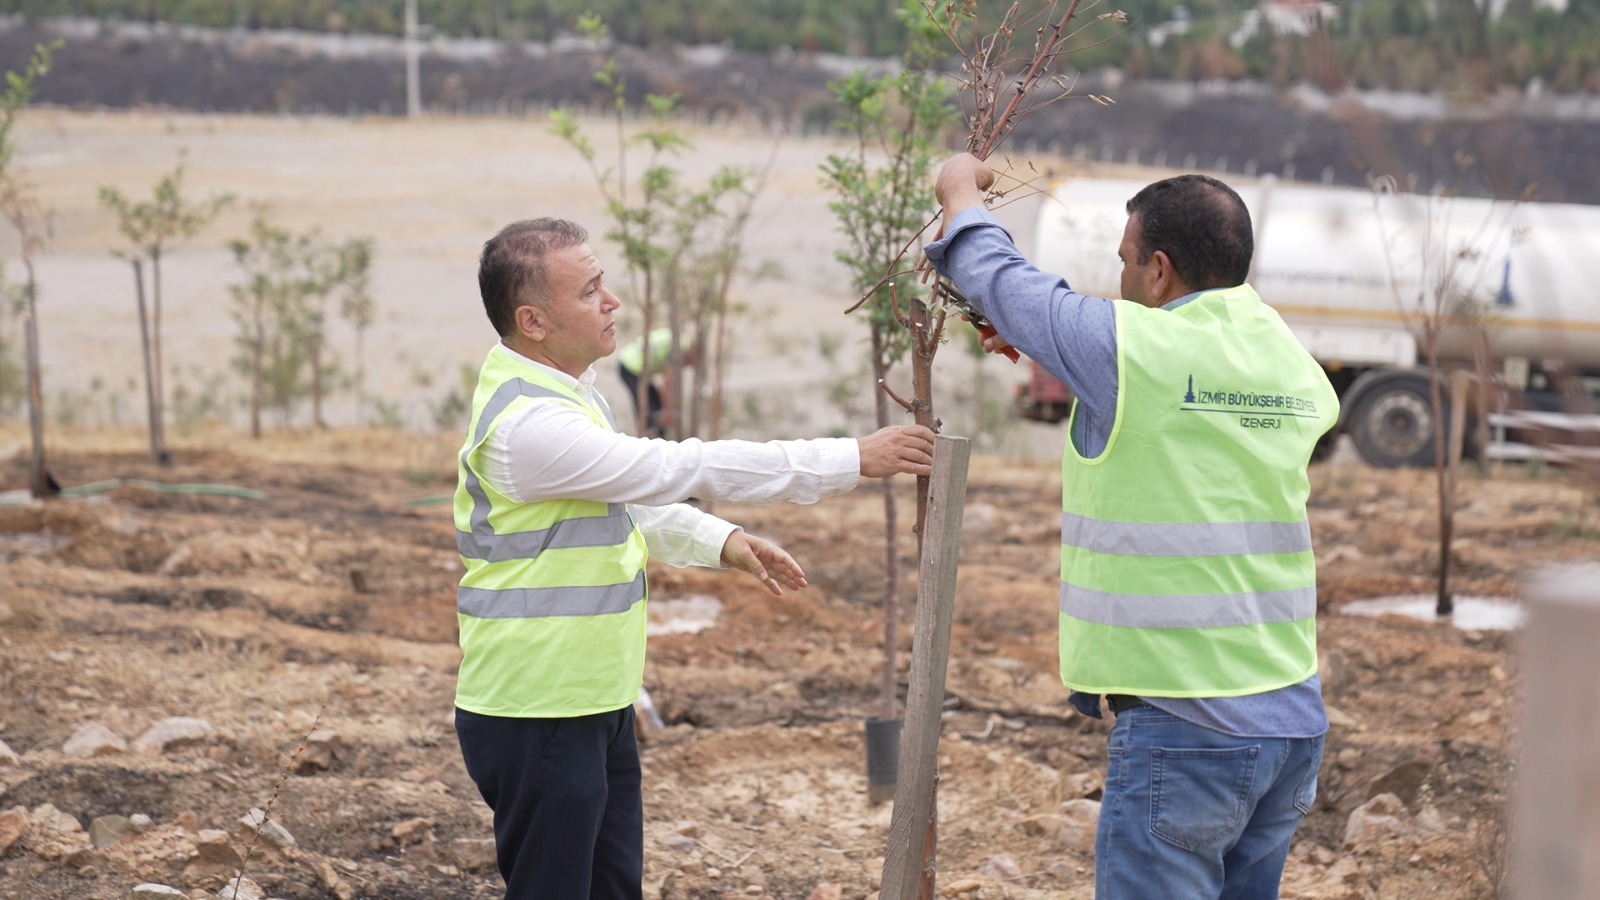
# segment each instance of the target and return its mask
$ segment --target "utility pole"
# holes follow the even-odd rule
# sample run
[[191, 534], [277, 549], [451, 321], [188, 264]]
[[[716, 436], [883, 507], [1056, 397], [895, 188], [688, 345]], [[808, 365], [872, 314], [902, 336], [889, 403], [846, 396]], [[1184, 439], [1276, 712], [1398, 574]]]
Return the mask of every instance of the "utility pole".
[[420, 116], [421, 110], [419, 75], [419, 60], [420, 50], [418, 42], [417, 0], [405, 0], [405, 47], [407, 102], [407, 116], [414, 119]]

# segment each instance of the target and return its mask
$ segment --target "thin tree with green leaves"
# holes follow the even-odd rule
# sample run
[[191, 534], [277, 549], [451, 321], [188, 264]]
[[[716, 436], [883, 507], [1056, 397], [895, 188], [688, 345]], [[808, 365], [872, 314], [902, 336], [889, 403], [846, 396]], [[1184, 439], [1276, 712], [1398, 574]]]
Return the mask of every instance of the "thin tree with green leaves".
[[281, 324], [287, 311], [293, 307], [307, 277], [298, 270], [308, 241], [269, 221], [264, 210], [258, 210], [251, 223], [249, 237], [229, 241], [229, 248], [244, 275], [244, 282], [230, 286], [233, 303], [232, 313], [239, 331], [234, 340], [240, 352], [233, 360], [234, 368], [249, 378], [249, 419], [252, 440], [262, 436], [262, 415], [269, 393], [280, 399], [293, 392], [286, 383], [285, 358]]
[[309, 383], [313, 425], [320, 429], [328, 428], [323, 413], [323, 401], [337, 373], [337, 366], [327, 346], [328, 304], [337, 296], [339, 312], [349, 318], [351, 311], [370, 322], [371, 300], [369, 289], [373, 242], [368, 238], [354, 238], [339, 242], [328, 241], [313, 231], [305, 264], [310, 274], [300, 312], [301, 329], [305, 340], [310, 379]]
[[22, 73], [7, 71], [6, 90], [0, 98], [0, 213], [17, 232], [25, 277], [21, 289], [27, 391], [32, 452], [30, 471], [30, 489], [32, 496], [41, 498], [59, 493], [61, 489], [47, 468], [43, 429], [43, 402], [37, 315], [38, 284], [35, 262], [49, 235], [49, 215], [28, 184], [21, 180], [11, 165], [16, 147], [13, 130], [18, 116], [31, 100], [38, 79], [48, 72], [53, 52], [60, 42], [50, 45], [36, 45], [34, 54]]
[[[940, 31], [933, 26], [916, 0], [906, 0], [899, 13], [910, 34], [900, 74], [875, 76], [861, 69], [829, 86], [843, 113], [835, 125], [852, 139], [850, 150], [829, 155], [823, 167], [824, 181], [836, 198], [829, 204], [846, 244], [834, 255], [849, 270], [854, 291], [866, 293], [856, 310], [867, 324], [870, 367], [875, 386], [875, 422], [879, 429], [890, 425], [890, 373], [912, 346], [912, 330], [900, 326], [901, 304], [925, 292], [908, 272], [886, 279], [925, 226], [929, 210], [934, 206], [931, 173], [935, 154], [942, 152], [942, 138], [961, 121], [950, 87], [929, 71]], [[880, 696], [880, 719], [896, 719], [896, 666], [899, 600], [898, 511], [892, 484], [882, 484], [885, 521], [884, 654]]]
[[[232, 360], [235, 369], [250, 379], [250, 423], [252, 438], [261, 437], [263, 410], [277, 410], [281, 424], [289, 424], [296, 401], [310, 398], [312, 427], [326, 428], [322, 404], [338, 374], [337, 362], [328, 344], [329, 307], [337, 297], [338, 313], [356, 327], [359, 356], [361, 335], [374, 319], [370, 280], [373, 241], [366, 237], [334, 241], [315, 228], [300, 234], [272, 222], [266, 209], [257, 208], [247, 237], [229, 241], [229, 248], [245, 279], [230, 287], [239, 355]], [[357, 378], [358, 397], [363, 390]]]
[[[739, 167], [720, 167], [699, 190], [685, 186], [681, 172], [667, 163], [667, 158], [693, 146], [676, 128], [677, 96], [646, 95], [647, 126], [629, 134], [626, 83], [615, 55], [594, 72], [594, 79], [612, 92], [610, 115], [615, 128], [616, 162], [603, 165], [593, 142], [572, 113], [560, 109], [552, 113], [552, 132], [572, 146], [589, 166], [612, 223], [605, 236], [620, 245], [629, 278], [630, 300], [640, 313], [642, 334], [649, 335], [663, 317], [673, 337], [663, 375], [669, 400], [663, 424], [667, 438], [683, 438], [699, 433], [701, 396], [708, 367], [714, 380], [708, 430], [720, 437], [724, 338], [732, 281], [741, 257], [743, 236], [762, 183], [760, 175]], [[635, 398], [637, 434], [645, 431], [651, 360], [646, 353]], [[598, 43], [608, 40], [608, 30], [598, 17], [586, 16], [579, 21], [579, 31]], [[684, 360], [690, 347], [698, 348], [694, 392], [683, 391]], [[646, 155], [636, 183], [629, 177], [630, 148], [642, 147]]]
[[[161, 332], [162, 310], [162, 258], [178, 241], [193, 238], [209, 225], [232, 199], [232, 194], [219, 194], [193, 204], [183, 194], [184, 163], [181, 159], [175, 169], [157, 182], [151, 199], [135, 201], [109, 185], [100, 187], [100, 203], [117, 216], [119, 230], [130, 246], [125, 250], [112, 250], [115, 256], [129, 261], [133, 271], [144, 363], [152, 459], [162, 466], [171, 465], [164, 424], [163, 358]], [[147, 309], [144, 267], [148, 261], [150, 273], [150, 302]]]

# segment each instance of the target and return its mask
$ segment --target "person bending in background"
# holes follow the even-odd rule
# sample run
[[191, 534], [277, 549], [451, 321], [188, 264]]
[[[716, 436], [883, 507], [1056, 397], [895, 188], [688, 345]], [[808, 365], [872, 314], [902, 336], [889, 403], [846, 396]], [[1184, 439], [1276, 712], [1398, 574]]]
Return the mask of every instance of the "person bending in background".
[[1327, 722], [1316, 672], [1316, 575], [1306, 508], [1310, 452], [1337, 419], [1337, 399], [1324, 372], [1246, 282], [1254, 249], [1249, 212], [1234, 190], [1210, 176], [1182, 175], [1145, 186], [1127, 204], [1128, 219], [1120, 247], [1122, 300], [1086, 296], [1028, 263], [983, 203], [994, 173], [974, 156], [960, 155], [946, 162], [935, 183], [946, 230], [926, 254], [999, 333], [984, 344], [992, 353], [1013, 345], [1071, 388], [1075, 398], [1064, 450], [1059, 640], [1061, 676], [1076, 709], [1099, 719], [1103, 705], [1115, 714], [1095, 849], [1096, 897], [1102, 900], [1228, 898], [1232, 900], [1275, 900], [1292, 836], [1314, 799]]
[[[618, 370], [634, 408], [636, 423], [640, 412], [639, 382], [648, 362], [649, 381], [646, 385], [646, 401], [643, 436], [650, 438], [664, 437], [666, 401], [670, 399], [657, 384], [658, 379], [663, 380], [674, 344], [672, 328], [661, 327], [635, 338], [622, 347], [618, 354]], [[681, 358], [683, 365], [690, 366], [696, 363], [697, 354], [694, 345], [682, 349], [682, 339], [677, 344], [683, 351]]]
[[500, 337], [482, 365], [459, 467], [454, 513], [459, 553], [466, 570], [458, 589], [458, 627], [462, 655], [456, 695], [456, 729], [468, 774], [493, 812], [498, 866], [510, 900], [631, 900], [642, 897], [643, 829], [641, 774], [633, 705], [640, 695], [646, 646], [647, 558], [674, 565], [726, 566], [746, 571], [776, 594], [806, 586], [803, 570], [781, 547], [680, 502], [691, 495], [737, 503], [810, 502], [854, 488], [860, 478], [931, 473], [933, 432], [920, 426], [893, 426], [857, 440], [672, 442], [621, 435], [595, 384], [594, 363], [615, 351], [615, 313], [620, 306], [580, 225], [549, 218], [511, 223], [483, 246], [479, 269], [480, 293], [489, 318]]

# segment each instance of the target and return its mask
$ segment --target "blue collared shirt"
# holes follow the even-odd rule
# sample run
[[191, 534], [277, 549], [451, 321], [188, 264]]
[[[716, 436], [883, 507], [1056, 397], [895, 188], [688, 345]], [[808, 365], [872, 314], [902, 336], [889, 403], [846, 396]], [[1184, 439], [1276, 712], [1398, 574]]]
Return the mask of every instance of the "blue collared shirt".
[[[926, 255], [942, 275], [948, 276], [1009, 343], [1071, 389], [1079, 405], [1070, 437], [1079, 454], [1092, 459], [1105, 451], [1114, 421], [1118, 387], [1117, 334], [1112, 300], [1074, 292], [1063, 277], [1041, 271], [1023, 257], [1009, 234], [981, 205], [961, 212], [947, 225], [945, 238], [926, 246]], [[1152, 706], [1197, 725], [1240, 737], [1308, 738], [1326, 733], [1328, 724], [1316, 674], [1301, 683], [1268, 692], [1240, 697], [1203, 699], [1142, 698]], [[1099, 697], [1073, 692], [1069, 699], [1079, 711], [1099, 719]], [[1195, 293], [1167, 303], [1163, 308], [1171, 309], [1193, 300]]]

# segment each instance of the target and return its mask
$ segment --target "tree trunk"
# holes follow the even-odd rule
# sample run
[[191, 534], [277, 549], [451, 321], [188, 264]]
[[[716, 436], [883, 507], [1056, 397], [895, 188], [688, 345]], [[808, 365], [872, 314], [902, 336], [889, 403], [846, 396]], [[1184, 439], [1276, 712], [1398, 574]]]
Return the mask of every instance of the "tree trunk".
[[151, 324], [149, 336], [152, 360], [153, 402], [152, 422], [157, 450], [155, 460], [161, 466], [171, 466], [171, 455], [165, 438], [164, 421], [164, 393], [163, 362], [161, 335], [161, 297], [160, 250], [154, 250], [151, 254], [152, 269]]
[[355, 372], [356, 414], [354, 423], [357, 428], [364, 428], [366, 424], [364, 409], [365, 381], [363, 340], [364, 328], [357, 327], [355, 338]]
[[1453, 523], [1453, 503], [1444, 424], [1445, 405], [1443, 401], [1437, 351], [1438, 335], [1430, 338], [1427, 356], [1429, 367], [1430, 402], [1433, 414], [1432, 419], [1438, 501], [1439, 541], [1439, 560], [1436, 590], [1436, 615], [1442, 617], [1453, 615], [1453, 599], [1450, 589], [1450, 570]]
[[[929, 307], [921, 299], [913, 299], [911, 303], [909, 326], [912, 333], [912, 371], [913, 391], [912, 410], [916, 424], [923, 425], [937, 432], [940, 426], [932, 413], [932, 384], [931, 369], [938, 339]], [[923, 532], [927, 511], [927, 494], [930, 480], [925, 476], [917, 476], [917, 514], [914, 529], [918, 543], [918, 559], [921, 559]]]
[[139, 321], [146, 385], [149, 440], [152, 460], [160, 465], [166, 450], [162, 443], [163, 436], [160, 426], [160, 409], [156, 394], [156, 381], [152, 342], [144, 288], [142, 258], [133, 258], [131, 262], [136, 288], [136, 304]]
[[649, 335], [654, 326], [653, 279], [651, 271], [647, 269], [644, 276], [645, 292], [645, 299], [642, 305], [642, 331], [644, 344], [634, 397], [635, 417], [635, 432], [638, 436], [647, 437], [649, 424], [649, 384], [652, 373], [649, 349]]
[[37, 499], [60, 493], [60, 488], [48, 471], [44, 444], [42, 387], [36, 307], [36, 282], [32, 260], [24, 259], [27, 272], [26, 295], [25, 344], [30, 431], [32, 442], [32, 454], [30, 480], [31, 495]]
[[[884, 505], [885, 572], [883, 601], [884, 625], [883, 651], [884, 659], [880, 690], [880, 719], [887, 721], [896, 718], [896, 671], [898, 636], [898, 594], [899, 568], [897, 548], [898, 521], [896, 500], [891, 479], [879, 479]], [[886, 378], [889, 368], [884, 347], [885, 339], [882, 327], [874, 323], [871, 327], [871, 344], [874, 384], [882, 384]], [[877, 427], [881, 429], [889, 425], [889, 398], [884, 391], [878, 389], [875, 393], [875, 415]]]
[[263, 316], [264, 312], [261, 308], [261, 302], [258, 298], [255, 314], [255, 336], [251, 350], [252, 357], [251, 374], [252, 378], [250, 408], [251, 438], [259, 441], [262, 435], [261, 421], [263, 386], [262, 372], [265, 340]]
[[321, 362], [321, 336], [319, 332], [312, 334], [309, 343], [309, 350], [311, 369], [312, 417], [314, 429], [326, 430], [327, 426], [322, 416], [323, 373]]

